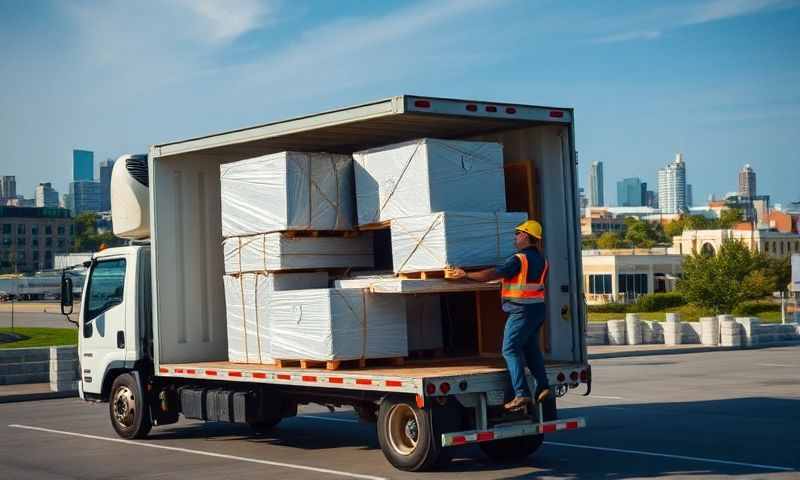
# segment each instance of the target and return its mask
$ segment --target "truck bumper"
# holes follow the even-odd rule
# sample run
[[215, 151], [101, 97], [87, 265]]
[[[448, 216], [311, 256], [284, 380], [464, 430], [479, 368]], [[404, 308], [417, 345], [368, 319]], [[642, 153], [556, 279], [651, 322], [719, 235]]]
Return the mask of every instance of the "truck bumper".
[[567, 430], [573, 430], [586, 427], [586, 420], [582, 417], [552, 421], [540, 423], [528, 423], [498, 426], [487, 430], [454, 432], [442, 434], [441, 442], [443, 447], [455, 446], [532, 435], [536, 435]]

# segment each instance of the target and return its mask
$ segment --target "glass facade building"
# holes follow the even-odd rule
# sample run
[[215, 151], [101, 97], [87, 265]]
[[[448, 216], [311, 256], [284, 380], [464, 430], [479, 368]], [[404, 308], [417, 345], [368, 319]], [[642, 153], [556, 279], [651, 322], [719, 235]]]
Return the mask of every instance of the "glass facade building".
[[94, 155], [92, 151], [80, 150], [73, 150], [73, 181], [77, 182], [82, 181], [94, 181]]

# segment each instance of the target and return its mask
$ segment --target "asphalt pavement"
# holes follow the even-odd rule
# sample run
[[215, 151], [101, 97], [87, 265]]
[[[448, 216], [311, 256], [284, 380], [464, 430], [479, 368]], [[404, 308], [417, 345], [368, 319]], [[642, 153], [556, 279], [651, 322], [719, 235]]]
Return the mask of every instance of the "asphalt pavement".
[[800, 427], [800, 346], [593, 360], [594, 390], [589, 398], [570, 393], [559, 401], [560, 417], [584, 416], [589, 424], [587, 429], [548, 435], [542, 448], [521, 465], [493, 466], [474, 445], [454, 451], [455, 460], [442, 471], [414, 474], [398, 471], [386, 462], [378, 446], [374, 425], [359, 423], [350, 411], [329, 412], [319, 407], [302, 407], [299, 417], [283, 421], [270, 435], [255, 435], [244, 426], [181, 420], [178, 424], [155, 429], [148, 439], [132, 442], [119, 439], [108, 422], [108, 404], [91, 404], [69, 399], [0, 404], [0, 468], [3, 478], [138, 478], [247, 479], [254, 478], [323, 479], [332, 478], [450, 478], [457, 479], [560, 478], [800, 478], [797, 432]]

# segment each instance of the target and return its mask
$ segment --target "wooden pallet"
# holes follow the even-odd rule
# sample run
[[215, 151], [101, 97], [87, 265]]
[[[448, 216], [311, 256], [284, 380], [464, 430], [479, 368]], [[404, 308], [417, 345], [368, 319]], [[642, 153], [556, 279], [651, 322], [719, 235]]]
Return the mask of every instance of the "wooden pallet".
[[336, 237], [351, 238], [359, 235], [359, 231], [355, 230], [293, 230], [289, 231], [281, 232], [284, 237], [291, 238], [306, 238], [329, 237]]
[[278, 359], [274, 360], [275, 367], [280, 368], [322, 369], [331, 370], [348, 369], [365, 368], [368, 366], [403, 366], [406, 360], [402, 357], [391, 357], [389, 358], [361, 359], [351, 360], [334, 360], [330, 361], [308, 360], [282, 360]]
[[386, 221], [373, 223], [370, 224], [358, 225], [358, 230], [365, 231], [376, 230], [380, 230], [390, 228], [390, 221]]
[[[433, 270], [429, 271], [409, 272], [401, 272], [397, 274], [398, 278], [405, 279], [420, 279], [424, 280], [429, 279], [441, 279], [446, 278], [445, 270]], [[479, 271], [487, 268], [491, 268], [491, 266], [485, 266], [483, 267], [475, 267], [463, 268], [467, 272]]]

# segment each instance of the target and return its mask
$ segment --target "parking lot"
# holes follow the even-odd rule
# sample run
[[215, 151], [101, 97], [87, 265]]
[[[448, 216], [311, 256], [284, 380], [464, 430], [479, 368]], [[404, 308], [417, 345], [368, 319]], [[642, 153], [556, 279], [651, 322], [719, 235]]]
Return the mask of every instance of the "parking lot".
[[594, 391], [589, 398], [571, 394], [559, 401], [560, 417], [586, 416], [588, 429], [549, 435], [544, 446], [524, 464], [505, 466], [491, 465], [476, 446], [453, 451], [454, 461], [439, 472], [412, 474], [396, 470], [383, 459], [373, 425], [359, 423], [350, 411], [333, 412], [316, 406], [302, 407], [299, 417], [283, 421], [270, 435], [256, 435], [244, 426], [187, 421], [154, 430], [148, 439], [132, 442], [119, 439], [108, 422], [106, 404], [87, 404], [75, 399], [0, 404], [0, 467], [4, 478], [187, 478], [200, 479], [299, 478], [633, 478], [637, 477], [694, 478], [732, 477], [745, 478], [800, 478], [797, 431], [800, 426], [800, 347], [778, 347], [765, 349], [614, 358], [593, 361]]

